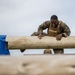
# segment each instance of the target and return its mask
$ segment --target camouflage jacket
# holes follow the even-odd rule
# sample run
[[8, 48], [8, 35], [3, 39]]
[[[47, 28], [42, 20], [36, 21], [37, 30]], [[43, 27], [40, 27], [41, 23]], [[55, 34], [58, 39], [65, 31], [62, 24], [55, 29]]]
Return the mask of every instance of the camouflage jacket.
[[[61, 21], [59, 21], [59, 25], [60, 25], [59, 29], [59, 33], [57, 34], [62, 34], [66, 37], [70, 35], [71, 32], [69, 28], [66, 24]], [[45, 22], [41, 24], [38, 28], [38, 32], [39, 34], [43, 33], [43, 30], [48, 29], [49, 29], [49, 28], [51, 25], [50, 21], [45, 21]], [[47, 33], [48, 33], [48, 32], [47, 31]]]

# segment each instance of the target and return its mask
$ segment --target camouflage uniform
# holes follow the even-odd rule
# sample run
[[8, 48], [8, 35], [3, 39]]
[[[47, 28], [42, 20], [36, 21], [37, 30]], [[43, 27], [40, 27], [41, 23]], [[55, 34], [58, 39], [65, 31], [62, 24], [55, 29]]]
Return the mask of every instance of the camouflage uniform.
[[[41, 24], [38, 28], [38, 32], [34, 32], [31, 36], [39, 36], [37, 35], [42, 34], [46, 36], [56, 37], [58, 34], [61, 34], [65, 37], [69, 36], [71, 32], [70, 31], [69, 27], [64, 23], [61, 21], [59, 21], [58, 26], [57, 28], [53, 28], [51, 22], [49, 21], [45, 21], [45, 22]], [[60, 54], [64, 53], [64, 49], [60, 49], [56, 48], [58, 49], [53, 49], [53, 50], [55, 54]], [[42, 31], [44, 30], [47, 29], [47, 34]]]

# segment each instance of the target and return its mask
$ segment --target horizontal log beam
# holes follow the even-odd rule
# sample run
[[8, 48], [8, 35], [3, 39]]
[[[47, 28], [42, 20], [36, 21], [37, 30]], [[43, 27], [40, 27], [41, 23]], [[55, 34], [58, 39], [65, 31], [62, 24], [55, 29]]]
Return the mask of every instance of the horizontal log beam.
[[51, 55], [53, 56], [49, 55], [34, 55], [36, 56], [32, 55], [28, 56], [27, 54], [27, 56], [17, 57], [13, 57], [9, 56], [11, 57], [8, 56], [0, 57], [0, 75], [75, 75], [75, 55]]
[[55, 37], [51, 37], [47, 36], [43, 37], [40, 41], [40, 38], [39, 40], [37, 36], [25, 36], [19, 37], [21, 36], [14, 36], [16, 37], [12, 36], [8, 36], [7, 35], [6, 40], [8, 43], [8, 48], [11, 49], [41, 49], [54, 48], [75, 48], [75, 37], [74, 36], [72, 37], [73, 36], [70, 37], [62, 38], [61, 41], [57, 41]]

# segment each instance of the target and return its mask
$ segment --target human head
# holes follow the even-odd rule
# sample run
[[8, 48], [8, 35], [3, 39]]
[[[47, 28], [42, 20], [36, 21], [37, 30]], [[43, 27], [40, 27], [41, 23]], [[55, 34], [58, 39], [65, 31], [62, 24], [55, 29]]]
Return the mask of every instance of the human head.
[[52, 15], [50, 19], [57, 20], [58, 20], [58, 17], [56, 15]]
[[52, 51], [50, 49], [46, 49], [45, 51], [44, 49], [44, 54], [52, 54]]
[[52, 15], [50, 19], [50, 21], [54, 28], [55, 27], [56, 27], [58, 23], [58, 17], [56, 15]]

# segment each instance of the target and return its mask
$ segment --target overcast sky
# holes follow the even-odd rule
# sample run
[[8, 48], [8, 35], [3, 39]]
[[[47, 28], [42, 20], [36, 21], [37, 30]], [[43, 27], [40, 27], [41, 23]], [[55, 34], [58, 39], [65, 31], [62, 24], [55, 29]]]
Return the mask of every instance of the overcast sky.
[[[14, 36], [29, 36], [35, 31], [37, 31], [38, 26], [42, 23], [47, 20], [49, 20], [50, 16], [55, 14], [56, 15], [58, 16], [59, 20], [62, 20], [64, 22], [70, 27], [71, 31], [71, 36], [74, 36], [75, 34], [75, 0], [0, 0], [0, 33], [1, 35]], [[23, 53], [22, 53], [18, 50], [19, 51], [13, 50], [15, 51], [10, 51], [11, 53], [11, 55], [16, 55], [31, 54], [42, 54], [43, 52], [43, 50], [33, 50], [35, 51], [31, 50], [27, 50]], [[65, 54], [66, 52], [70, 53], [68, 52], [72, 53], [75, 52], [75, 50], [71, 50], [72, 49], [68, 50], [65, 50]]]

